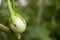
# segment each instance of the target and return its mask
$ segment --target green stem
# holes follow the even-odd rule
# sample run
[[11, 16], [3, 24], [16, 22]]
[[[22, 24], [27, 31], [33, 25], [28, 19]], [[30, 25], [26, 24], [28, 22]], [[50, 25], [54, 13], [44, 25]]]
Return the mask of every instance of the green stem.
[[10, 1], [11, 0], [7, 0], [8, 6], [9, 12], [10, 10], [11, 15], [14, 14], [15, 14], [15, 12], [12, 7]]
[[2, 24], [0, 24], [0, 31], [2, 31], [9, 34], [12, 33], [10, 29], [4, 25]]
[[44, 6], [43, 4], [46, 2], [43, 0], [39, 0], [39, 7], [40, 7], [38, 12], [37, 19], [37, 24], [40, 24], [41, 22], [42, 14]]
[[12, 0], [12, 8], [15, 9], [14, 2], [14, 0]]

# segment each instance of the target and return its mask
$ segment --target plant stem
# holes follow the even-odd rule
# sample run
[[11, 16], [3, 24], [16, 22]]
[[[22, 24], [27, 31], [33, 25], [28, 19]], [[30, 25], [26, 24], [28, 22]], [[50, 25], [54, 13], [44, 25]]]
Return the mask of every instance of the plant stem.
[[15, 9], [15, 7], [14, 0], [12, 0], [12, 8]]
[[2, 24], [0, 24], [0, 30], [6, 33], [10, 33], [8, 34], [12, 33], [10, 29], [4, 25]]
[[[8, 9], [9, 9], [11, 15], [15, 14], [15, 12], [12, 7], [10, 1], [11, 0], [7, 0], [8, 5]], [[14, 8], [14, 5], [13, 6]]]
[[38, 5], [39, 3], [39, 9], [37, 17], [37, 24], [40, 24], [42, 15], [43, 10], [44, 6], [44, 0], [39, 0], [39, 1]]

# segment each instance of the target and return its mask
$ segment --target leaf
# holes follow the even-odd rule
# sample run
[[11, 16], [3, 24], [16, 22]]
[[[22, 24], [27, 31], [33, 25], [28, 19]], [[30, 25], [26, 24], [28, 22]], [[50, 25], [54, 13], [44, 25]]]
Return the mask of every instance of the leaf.
[[41, 27], [37, 26], [29, 26], [27, 29], [28, 32], [26, 33], [25, 40], [51, 40], [49, 37], [49, 31]]

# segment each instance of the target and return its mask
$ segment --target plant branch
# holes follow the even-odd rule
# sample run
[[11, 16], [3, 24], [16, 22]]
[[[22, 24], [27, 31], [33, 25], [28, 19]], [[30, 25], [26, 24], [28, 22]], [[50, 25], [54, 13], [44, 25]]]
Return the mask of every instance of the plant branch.
[[0, 30], [6, 33], [10, 33], [8, 34], [12, 33], [10, 29], [4, 25], [2, 24], [0, 24]]
[[39, 3], [39, 9], [37, 17], [37, 24], [40, 24], [42, 15], [43, 10], [44, 6], [44, 0], [39, 0], [38, 5]]
[[12, 0], [12, 8], [15, 9], [15, 7], [14, 0]]

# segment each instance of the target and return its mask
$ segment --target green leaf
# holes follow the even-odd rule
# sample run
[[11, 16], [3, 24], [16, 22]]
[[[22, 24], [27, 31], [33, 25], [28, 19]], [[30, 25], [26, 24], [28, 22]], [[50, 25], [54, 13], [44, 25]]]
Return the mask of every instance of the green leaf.
[[25, 36], [25, 40], [51, 40], [49, 37], [49, 31], [41, 27], [37, 26], [30, 26], [27, 28], [27, 32]]

